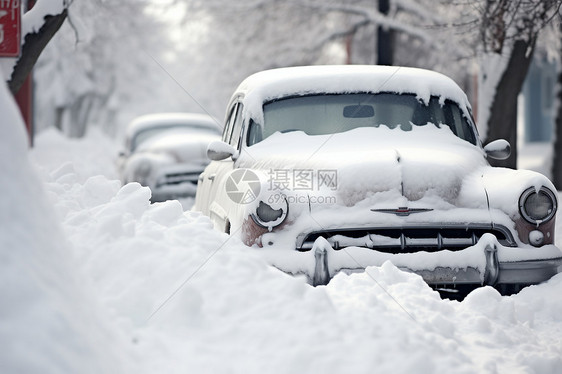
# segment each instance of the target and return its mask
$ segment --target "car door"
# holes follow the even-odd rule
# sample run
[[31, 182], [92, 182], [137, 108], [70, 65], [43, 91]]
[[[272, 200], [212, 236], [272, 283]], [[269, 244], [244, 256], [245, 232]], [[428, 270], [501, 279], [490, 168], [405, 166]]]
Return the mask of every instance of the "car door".
[[[214, 198], [212, 191], [213, 183], [216, 177], [217, 171], [222, 163], [229, 160], [222, 161], [211, 161], [198, 178], [198, 183], [195, 204], [195, 209], [206, 215], [209, 215], [209, 208]], [[236, 105], [231, 108], [226, 119], [221, 141], [228, 142], [231, 136], [237, 107]]]
[[[209, 205], [209, 216], [214, 223], [216, 228], [228, 232], [229, 226], [229, 217], [230, 205], [234, 204], [227, 196], [225, 187], [226, 181], [231, 172], [235, 167], [236, 162], [232, 158], [228, 158], [217, 162], [207, 176], [211, 183]], [[241, 140], [243, 129], [243, 108], [242, 104], [238, 102], [232, 106], [229, 120], [230, 130], [223, 139], [223, 140], [239, 152], [242, 145]]]

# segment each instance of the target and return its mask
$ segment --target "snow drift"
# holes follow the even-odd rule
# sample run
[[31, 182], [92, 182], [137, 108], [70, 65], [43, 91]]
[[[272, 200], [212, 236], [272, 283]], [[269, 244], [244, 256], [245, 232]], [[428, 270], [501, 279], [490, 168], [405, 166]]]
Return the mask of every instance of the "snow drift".
[[27, 138], [21, 118], [5, 85], [0, 86], [0, 127], [2, 134], [0, 138], [0, 229], [0, 298], [2, 302], [0, 310], [0, 366], [5, 373], [64, 373], [79, 372], [84, 373], [119, 372], [127, 366], [126, 353], [119, 348], [121, 333], [110, 328], [112, 319], [105, 308], [100, 307], [99, 299], [92, 298], [89, 278], [76, 270], [76, 261], [61, 231], [60, 223], [56, 219], [52, 205], [48, 202], [42, 185], [29, 164]]
[[[39, 136], [32, 157], [41, 168], [46, 189], [76, 256], [73, 265], [87, 275], [94, 286], [86, 296], [102, 303], [111, 315], [116, 330], [128, 336], [130, 343], [125, 348], [137, 358], [138, 372], [208, 372], [263, 373], [325, 372], [329, 373], [414, 372], [492, 373], [510, 370], [525, 372], [556, 373], [562, 362], [562, 346], [559, 338], [562, 327], [560, 319], [562, 276], [558, 275], [545, 284], [531, 287], [512, 297], [502, 297], [492, 288], [480, 288], [462, 302], [442, 300], [418, 276], [402, 272], [390, 263], [370, 268], [363, 274], [338, 275], [327, 286], [312, 288], [301, 278], [293, 278], [266, 265], [258, 251], [245, 247], [236, 239], [214, 231], [208, 218], [194, 212], [184, 212], [177, 201], [149, 205], [150, 190], [134, 183], [121, 187], [118, 182], [99, 175], [81, 180], [71, 165], [56, 170], [40, 161], [47, 158], [43, 151], [74, 157], [76, 140], [70, 141], [52, 132]], [[110, 147], [110, 142], [81, 142], [81, 151], [94, 155]]]

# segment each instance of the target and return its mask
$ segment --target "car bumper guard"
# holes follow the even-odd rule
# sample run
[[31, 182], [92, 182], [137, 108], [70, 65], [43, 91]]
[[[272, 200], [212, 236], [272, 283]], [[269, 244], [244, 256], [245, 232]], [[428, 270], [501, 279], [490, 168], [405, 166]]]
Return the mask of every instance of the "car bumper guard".
[[[468, 285], [466, 284], [495, 286], [501, 284], [513, 284], [526, 285], [537, 284], [547, 280], [557, 274], [562, 263], [562, 256], [527, 260], [509, 261], [499, 261], [498, 251], [501, 246], [497, 241], [489, 241], [481, 245], [485, 262], [483, 266], [468, 266], [464, 268], [456, 266], [437, 266], [432, 269], [414, 269], [400, 264], [396, 266], [402, 270], [418, 274], [430, 285], [441, 286]], [[351, 273], [363, 271], [366, 267], [380, 264], [369, 263], [366, 266], [348, 254], [356, 266], [329, 267], [331, 258], [341, 256], [346, 249], [334, 250], [325, 238], [319, 238], [315, 241], [312, 251], [314, 255], [314, 272], [311, 280], [313, 285], [326, 285], [337, 272]], [[439, 257], [439, 252], [431, 254]], [[377, 252], [370, 249], [364, 251]]]

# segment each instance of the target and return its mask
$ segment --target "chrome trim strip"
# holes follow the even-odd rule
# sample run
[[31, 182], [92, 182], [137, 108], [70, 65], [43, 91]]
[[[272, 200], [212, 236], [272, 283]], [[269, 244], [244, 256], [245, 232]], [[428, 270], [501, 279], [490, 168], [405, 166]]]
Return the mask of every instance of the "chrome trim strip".
[[411, 208], [411, 209], [407, 207], [400, 207], [396, 209], [372, 209], [370, 210], [374, 212], [385, 213], [394, 214], [401, 217], [405, 216], [409, 216], [410, 214], [427, 212], [429, 211], [433, 211], [433, 209], [429, 208]]
[[[301, 251], [306, 251], [312, 249], [313, 240], [305, 242], [306, 237], [310, 235], [320, 235], [325, 236], [327, 240], [331, 240], [323, 234], [328, 233], [335, 235], [350, 231], [365, 232], [365, 236], [374, 237], [372, 240], [373, 246], [368, 245], [367, 248], [399, 248], [404, 249], [406, 245], [427, 239], [436, 242], [439, 249], [448, 246], [461, 247], [468, 247], [476, 244], [478, 240], [474, 232], [470, 239], [464, 238], [450, 238], [442, 237], [440, 230], [481, 230], [490, 232], [497, 231], [502, 233], [506, 239], [505, 246], [516, 247], [516, 242], [510, 230], [506, 227], [502, 225], [490, 224], [470, 224], [466, 225], [448, 224], [424, 224], [426, 225], [404, 226], [373, 226], [338, 228], [319, 230], [315, 230], [299, 234], [296, 239], [296, 248]], [[438, 231], [438, 235], [434, 238], [405, 238], [403, 232], [398, 240], [394, 238], [387, 238], [383, 244], [377, 246], [375, 243], [377, 231], [383, 231], [386, 230], [434, 230]], [[347, 246], [339, 237], [338, 242], [339, 247]]]

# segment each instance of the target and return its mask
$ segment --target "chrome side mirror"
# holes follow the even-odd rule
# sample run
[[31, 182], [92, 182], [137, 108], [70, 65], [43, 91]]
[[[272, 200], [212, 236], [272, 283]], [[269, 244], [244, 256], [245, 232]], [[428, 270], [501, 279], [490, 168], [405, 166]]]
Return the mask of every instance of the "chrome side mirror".
[[207, 152], [207, 157], [211, 160], [215, 161], [219, 161], [229, 158], [227, 157], [232, 157], [236, 154], [236, 150], [230, 145], [222, 141], [213, 141], [208, 145]]
[[485, 154], [486, 152], [487, 157], [498, 160], [504, 160], [510, 157], [511, 151], [511, 147], [508, 141], [502, 139], [498, 139], [487, 144], [484, 148]]

